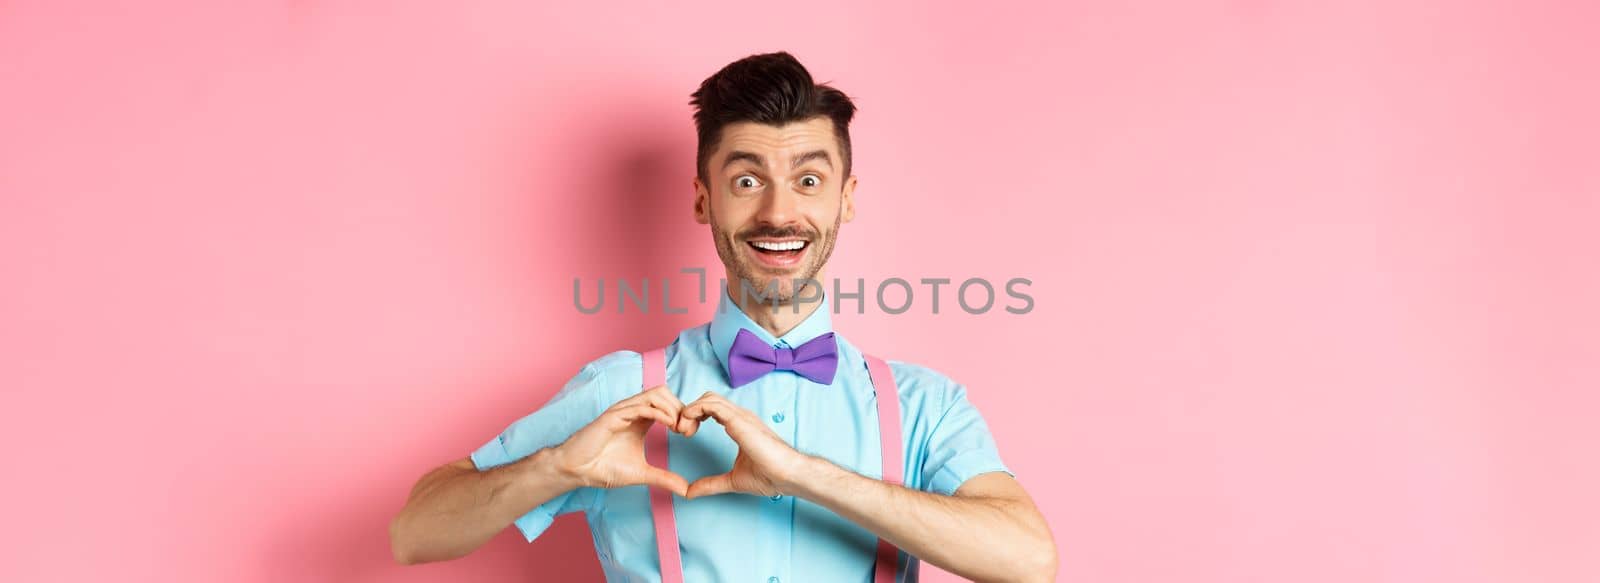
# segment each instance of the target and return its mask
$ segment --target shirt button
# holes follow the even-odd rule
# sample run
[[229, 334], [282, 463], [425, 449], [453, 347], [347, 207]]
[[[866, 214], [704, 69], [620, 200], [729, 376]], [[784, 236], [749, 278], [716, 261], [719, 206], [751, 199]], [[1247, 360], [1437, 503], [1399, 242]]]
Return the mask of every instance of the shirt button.
[[767, 579], [768, 583], [779, 583], [780, 579], [776, 576], [772, 576]]
[[783, 496], [782, 494], [777, 494], [779, 495], [774, 495], [769, 498], [773, 501], [780, 501]]
[[782, 412], [778, 412], [773, 414], [771, 418], [775, 423], [780, 423], [784, 421], [785, 417]]

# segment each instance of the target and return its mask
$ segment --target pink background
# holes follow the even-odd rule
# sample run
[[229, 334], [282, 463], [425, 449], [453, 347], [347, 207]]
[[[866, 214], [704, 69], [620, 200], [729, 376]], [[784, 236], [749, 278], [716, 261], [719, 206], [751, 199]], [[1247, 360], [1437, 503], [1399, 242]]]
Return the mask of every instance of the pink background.
[[861, 346], [939, 369], [970, 386], [1008, 461], [1049, 518], [1059, 543], [1064, 582], [1600, 581], [1600, 163], [1600, 13], [1591, 2], [1234, 2], [943, 9], [811, 3], [577, 5], [345, 2], [0, 3], [0, 370], [7, 477], [0, 503], [0, 580], [531, 581], [555, 571], [583, 581], [600, 575], [581, 517], [571, 514], [533, 546], [509, 530], [470, 558], [444, 564], [399, 568], [389, 558], [386, 525], [422, 471], [460, 457], [548, 398], [584, 361], [611, 350], [653, 345], [708, 317], [709, 304], [685, 316], [580, 316], [570, 303], [572, 278], [661, 277], [686, 264], [719, 268], [706, 233], [689, 219], [693, 140], [686, 94], [720, 65], [753, 52], [786, 49], [857, 98], [858, 220], [845, 228], [831, 274], [842, 278], [1031, 277], [1034, 313], [966, 316], [945, 296], [941, 314], [838, 316], [837, 326]]

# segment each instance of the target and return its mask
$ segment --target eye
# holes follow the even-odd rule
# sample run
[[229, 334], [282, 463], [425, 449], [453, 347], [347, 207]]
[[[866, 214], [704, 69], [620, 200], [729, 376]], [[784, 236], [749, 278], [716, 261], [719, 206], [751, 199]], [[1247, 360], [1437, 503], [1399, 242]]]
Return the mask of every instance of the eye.
[[734, 184], [737, 189], [746, 190], [756, 188], [760, 185], [760, 181], [754, 177], [749, 175], [742, 175], [734, 179]]
[[813, 174], [809, 174], [802, 177], [800, 181], [801, 185], [808, 188], [813, 188], [819, 186], [821, 183], [821, 178]]

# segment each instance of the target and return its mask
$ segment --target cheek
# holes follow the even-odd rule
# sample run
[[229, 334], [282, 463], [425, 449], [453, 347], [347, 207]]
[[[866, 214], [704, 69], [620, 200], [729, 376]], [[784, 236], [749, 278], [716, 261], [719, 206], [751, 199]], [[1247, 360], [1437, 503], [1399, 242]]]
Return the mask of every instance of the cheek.
[[713, 202], [712, 224], [718, 229], [731, 235], [738, 232], [751, 218], [755, 209], [754, 205], [745, 204], [737, 199], [723, 198]]
[[820, 232], [824, 232], [835, 224], [839, 218], [841, 211], [838, 197], [830, 197], [825, 199], [820, 198], [804, 207], [803, 213], [814, 228]]

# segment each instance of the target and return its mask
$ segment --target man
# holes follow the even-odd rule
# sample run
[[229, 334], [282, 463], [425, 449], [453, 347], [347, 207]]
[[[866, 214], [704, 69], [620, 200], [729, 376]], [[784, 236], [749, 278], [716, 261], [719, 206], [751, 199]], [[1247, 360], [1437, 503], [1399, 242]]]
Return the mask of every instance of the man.
[[[1051, 533], [1026, 492], [1003, 465], [983, 419], [965, 396], [965, 388], [928, 368], [897, 362], [882, 368], [831, 330], [830, 302], [820, 284], [840, 226], [854, 216], [849, 124], [856, 108], [843, 92], [815, 83], [805, 68], [786, 52], [742, 58], [705, 80], [693, 96], [699, 142], [693, 204], [695, 220], [708, 226], [728, 277], [713, 321], [682, 332], [663, 355], [665, 383], [641, 390], [653, 367], [639, 352], [615, 352], [587, 364], [551, 401], [466, 457], [424, 475], [389, 530], [396, 560], [408, 564], [465, 556], [512, 523], [532, 542], [563, 512], [585, 511], [608, 580], [831, 582], [882, 579], [916, 580], [919, 558], [971, 579], [987, 581], [1051, 581], [1058, 563]], [[671, 430], [669, 467], [648, 464], [645, 438], [654, 423]], [[880, 414], [879, 394], [897, 395], [898, 419]], [[883, 462], [902, 455], [902, 469]]]

